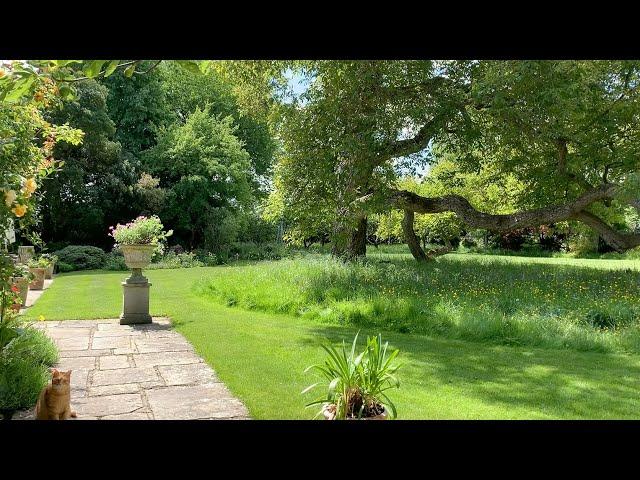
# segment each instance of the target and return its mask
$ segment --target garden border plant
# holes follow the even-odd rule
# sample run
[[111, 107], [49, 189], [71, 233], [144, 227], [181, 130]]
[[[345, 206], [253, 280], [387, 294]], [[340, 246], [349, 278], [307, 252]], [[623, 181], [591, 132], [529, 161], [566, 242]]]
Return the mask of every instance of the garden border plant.
[[[397, 417], [397, 409], [385, 392], [390, 389], [400, 387], [399, 379], [394, 375], [401, 365], [393, 363], [400, 351], [396, 349], [387, 356], [388, 342], [383, 345], [381, 334], [367, 338], [366, 347], [362, 352], [356, 354], [359, 331], [355, 336], [348, 356], [344, 340], [340, 351], [328, 343], [321, 345], [328, 355], [324, 363], [310, 366], [304, 371], [317, 370], [327, 383], [327, 394], [321, 398], [308, 404], [307, 408], [321, 403], [322, 407], [319, 413], [329, 420], [340, 419], [376, 419], [380, 420]], [[305, 394], [320, 384], [320, 382], [308, 386], [301, 394]]]

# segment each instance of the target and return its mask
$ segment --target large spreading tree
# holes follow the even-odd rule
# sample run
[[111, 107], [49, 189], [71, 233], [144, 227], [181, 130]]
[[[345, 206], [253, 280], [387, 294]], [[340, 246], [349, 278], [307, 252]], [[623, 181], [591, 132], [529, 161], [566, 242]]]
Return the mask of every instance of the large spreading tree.
[[[279, 133], [284, 147], [276, 178], [277, 191], [272, 198], [278, 199], [290, 218], [301, 218], [311, 208], [316, 218], [331, 218], [333, 253], [348, 258], [365, 254], [367, 215], [395, 208], [403, 212], [404, 237], [416, 259], [427, 259], [413, 230], [414, 213], [454, 212], [467, 226], [499, 232], [568, 220], [581, 221], [596, 231], [614, 250], [623, 251], [640, 245], [640, 234], [619, 231], [605, 221], [612, 211], [639, 205], [638, 173], [640, 169], [639, 112], [638, 95], [640, 63], [625, 61], [320, 61], [306, 63], [302, 72], [310, 79], [310, 88], [294, 102], [283, 107]], [[407, 172], [435, 159], [435, 152], [453, 157], [461, 171], [493, 170], [497, 178], [511, 176], [525, 186], [517, 202], [523, 209], [505, 215], [490, 208], [480, 210], [467, 198], [452, 193], [428, 197], [397, 188], [397, 180]]]

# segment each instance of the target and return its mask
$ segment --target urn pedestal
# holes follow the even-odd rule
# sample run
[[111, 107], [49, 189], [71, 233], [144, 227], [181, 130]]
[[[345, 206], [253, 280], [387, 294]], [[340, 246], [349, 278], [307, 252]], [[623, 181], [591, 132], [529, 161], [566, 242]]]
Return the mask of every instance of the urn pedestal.
[[151, 284], [149, 283], [147, 278], [142, 275], [142, 268], [146, 267], [150, 262], [156, 245], [121, 245], [121, 249], [124, 255], [126, 265], [133, 270], [131, 276], [122, 282], [123, 292], [123, 308], [120, 318], [120, 324], [144, 324], [152, 322], [152, 318], [149, 312], [149, 292]]

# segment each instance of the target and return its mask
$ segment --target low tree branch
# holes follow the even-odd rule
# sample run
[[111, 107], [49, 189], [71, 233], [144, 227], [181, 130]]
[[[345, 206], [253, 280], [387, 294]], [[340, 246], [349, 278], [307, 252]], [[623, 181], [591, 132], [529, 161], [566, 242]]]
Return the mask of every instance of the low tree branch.
[[563, 204], [505, 215], [497, 215], [480, 212], [473, 207], [466, 198], [456, 195], [450, 195], [439, 197], [423, 197], [412, 192], [401, 190], [392, 190], [389, 200], [398, 208], [412, 211], [416, 213], [439, 213], [451, 211], [455, 213], [469, 226], [473, 228], [483, 228], [495, 231], [506, 231], [531, 226], [535, 226], [567, 220], [583, 210], [592, 203], [612, 197], [618, 188], [618, 184], [606, 184], [588, 191], [573, 201]]
[[579, 220], [595, 230], [606, 243], [617, 251], [622, 252], [640, 246], [640, 234], [624, 233], [616, 230], [607, 224], [601, 219], [595, 215], [584, 210], [573, 215], [571, 219]]
[[421, 151], [425, 149], [433, 137], [441, 127], [444, 119], [442, 115], [437, 115], [432, 119], [425, 123], [414, 137], [389, 143], [383, 146], [375, 158], [376, 165], [380, 165], [393, 158], [407, 156]]

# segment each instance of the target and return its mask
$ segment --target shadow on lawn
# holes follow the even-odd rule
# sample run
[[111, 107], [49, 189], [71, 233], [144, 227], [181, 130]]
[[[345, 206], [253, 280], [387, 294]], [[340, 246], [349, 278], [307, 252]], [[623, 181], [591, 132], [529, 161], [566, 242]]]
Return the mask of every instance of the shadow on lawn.
[[[503, 347], [382, 332], [383, 340], [388, 340], [391, 347], [400, 349], [400, 358], [405, 360], [400, 378], [430, 390], [446, 386], [460, 388], [465, 397], [509, 408], [526, 408], [554, 418], [627, 418], [636, 411], [640, 414], [640, 359], [634, 356], [612, 355], [555, 350]], [[302, 341], [308, 345], [319, 345], [325, 338], [338, 344], [343, 340], [350, 346], [355, 330], [329, 326], [311, 329], [311, 336]], [[359, 340], [363, 344], [367, 334], [373, 334], [362, 329]]]

